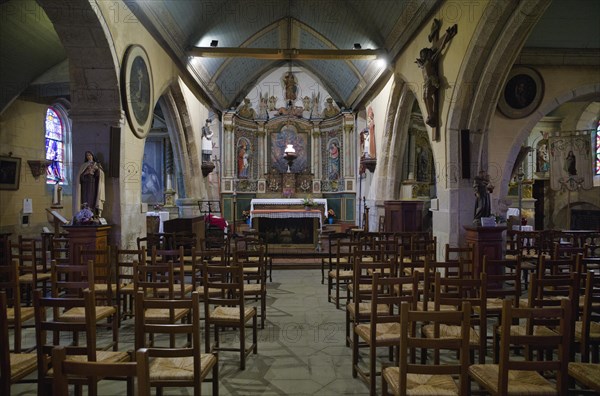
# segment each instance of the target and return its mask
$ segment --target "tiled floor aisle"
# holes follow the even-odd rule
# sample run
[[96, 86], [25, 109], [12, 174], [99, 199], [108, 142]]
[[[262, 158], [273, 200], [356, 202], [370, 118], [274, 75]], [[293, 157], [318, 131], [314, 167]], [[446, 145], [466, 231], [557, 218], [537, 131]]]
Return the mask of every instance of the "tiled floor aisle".
[[[220, 395], [365, 395], [369, 393], [366, 384], [351, 376], [351, 349], [345, 346], [345, 311], [336, 310], [334, 304], [327, 303], [326, 286], [320, 283], [320, 270], [274, 270], [273, 282], [268, 284], [267, 323], [264, 330], [259, 330], [258, 354], [249, 356], [245, 371], [239, 371], [239, 354], [232, 352], [221, 352], [219, 356], [220, 364]], [[100, 395], [125, 395], [124, 382], [101, 381], [99, 387]], [[122, 325], [120, 336], [120, 349], [131, 349], [133, 344], [133, 321], [129, 320]], [[13, 385], [12, 395], [36, 395], [36, 386], [32, 384]], [[164, 390], [166, 395], [193, 395], [192, 389], [173, 388]], [[211, 395], [210, 384], [203, 384], [202, 394]], [[27, 338], [25, 345], [31, 345], [34, 340]], [[235, 340], [236, 334], [232, 333], [230, 340]], [[377, 383], [379, 390], [381, 381], [378, 376]]]

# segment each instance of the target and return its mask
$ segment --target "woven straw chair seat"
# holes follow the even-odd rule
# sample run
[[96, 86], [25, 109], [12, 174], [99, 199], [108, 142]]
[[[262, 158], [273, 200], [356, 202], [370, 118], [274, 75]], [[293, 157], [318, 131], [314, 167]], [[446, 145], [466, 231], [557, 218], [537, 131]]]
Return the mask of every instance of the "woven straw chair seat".
[[[435, 375], [415, 374], [409, 373], [407, 376], [407, 394], [419, 396], [421, 395], [432, 396], [455, 396], [459, 395], [459, 389], [451, 375]], [[383, 370], [383, 376], [387, 382], [392, 394], [399, 394], [399, 390], [400, 386], [399, 381], [400, 376], [399, 371], [399, 367], [388, 367]]]
[[587, 387], [600, 393], [600, 364], [586, 363], [570, 362], [568, 366], [568, 374]]
[[329, 271], [329, 277], [333, 278], [346, 279], [352, 279], [353, 275], [353, 271], [351, 270], [340, 270], [339, 273], [339, 277], [336, 271], [332, 270], [333, 271]]
[[34, 371], [37, 366], [37, 353], [10, 353], [10, 366], [11, 378], [21, 378], [26, 375]]
[[[557, 393], [555, 385], [536, 372], [530, 371], [509, 370], [508, 375], [508, 395], [556, 395]], [[469, 367], [469, 372], [472, 377], [477, 378], [480, 383], [485, 384], [486, 388], [498, 393], [498, 385], [499, 365], [495, 364], [476, 364]]]
[[[370, 315], [371, 311], [371, 303], [369, 302], [358, 303], [359, 307], [359, 316], [366, 316]], [[386, 314], [389, 310], [389, 306], [386, 304], [377, 304], [377, 314]], [[356, 308], [354, 303], [350, 303], [346, 306], [351, 318], [356, 318]]]
[[[556, 332], [549, 328], [545, 326], [539, 326], [535, 325], [533, 329], [533, 335], [540, 336], [555, 336]], [[513, 325], [510, 327], [512, 336], [522, 336], [527, 335], [527, 327], [524, 325]], [[501, 333], [501, 329], [500, 326], [497, 330], [499, 335]]]
[[[125, 362], [130, 361], [130, 356], [128, 352], [103, 351], [99, 350], [100, 351], [96, 351], [96, 362], [111, 363]], [[86, 355], [67, 355], [66, 360], [72, 361], [83, 362], [89, 361]], [[48, 371], [48, 375], [52, 376], [53, 371], [51, 367]]]
[[[600, 339], [600, 323], [596, 322], [590, 322], [590, 330], [589, 339], [592, 341], [599, 341]], [[582, 330], [583, 322], [578, 320], [575, 324], [575, 339], [580, 342], [582, 335]]]
[[[20, 308], [21, 320], [22, 322], [30, 319], [34, 317], [34, 308], [32, 307], [22, 307]], [[15, 315], [14, 307], [8, 307], [7, 310], [7, 319], [10, 324], [14, 321]]]
[[262, 285], [260, 284], [254, 283], [250, 283], [252, 284], [248, 284], [244, 285], [244, 294], [257, 294], [262, 292]]
[[[439, 327], [439, 332], [440, 338], [461, 338], [461, 326], [456, 326], [441, 324]], [[470, 333], [470, 337], [469, 343], [471, 346], [475, 345], [479, 345], [480, 339], [478, 331], [471, 327]], [[427, 338], [434, 338], [434, 333], [435, 325], [429, 324], [431, 325], [425, 325], [422, 330]]]
[[[214, 320], [226, 322], [230, 321], [232, 322], [239, 323], [240, 317], [240, 311], [239, 307], [216, 307], [210, 314], [211, 320]], [[244, 309], [244, 322], [245, 322], [253, 317], [255, 313], [255, 310], [252, 306]]]
[[[376, 340], [379, 341], [388, 341], [386, 342], [400, 341], [400, 323], [380, 323], [376, 325]], [[355, 332], [358, 334], [360, 338], [364, 339], [367, 343], [371, 342], [371, 338], [370, 334], [371, 324], [369, 323], [363, 323], [365, 324], [360, 324], [355, 327]]]
[[251, 274], [258, 273], [259, 270], [258, 267], [244, 267], [243, 269], [243, 273], [246, 274]]
[[[24, 275], [19, 276], [19, 280], [22, 284], [23, 283], [33, 282], [33, 274], [29, 273]], [[37, 281], [51, 280], [51, 274], [49, 273], [38, 273], [37, 276]]]
[[[212, 296], [217, 296], [221, 294], [221, 289], [215, 288], [209, 288], [209, 295]], [[195, 289], [198, 293], [200, 298], [202, 299], [202, 296], [204, 296], [204, 286], [199, 286]]]
[[[184, 380], [194, 380], [194, 359], [191, 357], [167, 358], [155, 358], [150, 364], [149, 377], [150, 381], [156, 381], [175, 380], [179, 381]], [[201, 377], [205, 377], [209, 372], [217, 361], [217, 360], [214, 354], [201, 354], [201, 360], [200, 364], [201, 370]]]
[[[370, 292], [372, 289], [372, 284], [360, 284], [359, 287], [359, 291], [363, 293]], [[354, 284], [350, 283], [348, 286], [348, 290], [352, 293], [354, 292]]]
[[[167, 287], [163, 288], [157, 288], [155, 292], [159, 295], [168, 295], [170, 291], [171, 290]], [[191, 284], [184, 284], [183, 291], [186, 295], [187, 294], [191, 293], [193, 289], [193, 285]], [[175, 286], [174, 284], [174, 290], [176, 293], [180, 293], [181, 288], [180, 284], [176, 284]]]
[[[71, 321], [80, 322], [85, 320], [85, 307], [76, 307], [67, 310], [59, 315], [59, 320], [64, 321]], [[112, 306], [95, 306], [96, 314], [96, 321], [99, 321], [115, 314], [116, 312], [116, 308]]]
[[[147, 322], [154, 323], [167, 323], [171, 322], [170, 315], [170, 309], [156, 309], [146, 309], [145, 315]], [[173, 313], [174, 321], [178, 321], [183, 317], [188, 314], [188, 310], [183, 308], [175, 309], [174, 308]]]

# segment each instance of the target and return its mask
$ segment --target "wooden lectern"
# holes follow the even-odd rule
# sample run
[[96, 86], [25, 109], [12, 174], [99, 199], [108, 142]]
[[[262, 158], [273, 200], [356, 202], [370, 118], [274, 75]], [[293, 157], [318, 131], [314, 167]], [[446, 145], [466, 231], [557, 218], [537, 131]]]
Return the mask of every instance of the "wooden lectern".
[[[505, 226], [494, 226], [490, 227], [472, 226], [462, 226], [466, 231], [466, 243], [473, 246], [473, 276], [478, 279], [482, 270], [483, 260], [484, 254], [489, 259], [497, 260], [503, 258], [503, 247], [505, 243], [503, 233], [508, 228]], [[490, 268], [491, 274], [498, 274], [498, 269]]]
[[[106, 250], [109, 244], [109, 232], [112, 226], [110, 225], [66, 225], [62, 227], [68, 232], [67, 238], [69, 239], [69, 251], [70, 257], [73, 263], [79, 263], [80, 260], [79, 255], [80, 250]], [[98, 260], [103, 260], [103, 258], [98, 257]]]

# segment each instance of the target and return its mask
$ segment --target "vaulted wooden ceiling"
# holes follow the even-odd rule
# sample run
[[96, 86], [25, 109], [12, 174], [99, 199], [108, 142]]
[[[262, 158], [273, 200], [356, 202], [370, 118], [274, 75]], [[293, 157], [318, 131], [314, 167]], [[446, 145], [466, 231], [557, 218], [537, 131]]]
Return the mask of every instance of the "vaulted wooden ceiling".
[[[272, 69], [293, 63], [294, 67], [301, 67], [321, 81], [341, 107], [355, 108], [373, 93], [390, 71], [372, 59], [360, 59], [368, 50], [376, 50], [388, 60], [396, 58], [414, 34], [431, 15], [439, 13], [439, 0], [186, 0], [127, 0], [129, 8], [180, 66], [190, 74], [216, 110], [226, 109], [242, 100], [252, 86]], [[0, 0], [0, 112], [18, 96], [41, 101], [69, 94], [69, 78], [66, 54], [54, 29], [43, 10], [35, 0]], [[533, 32], [524, 47], [588, 49], [598, 52], [600, 45], [600, 3], [596, 0], [554, 0]], [[216, 50], [209, 45], [214, 40], [219, 41]], [[361, 50], [352, 52], [355, 43], [360, 44]], [[446, 18], [444, 25], [455, 22]], [[306, 56], [312, 52], [320, 55]], [[201, 52], [203, 57], [193, 56]]]

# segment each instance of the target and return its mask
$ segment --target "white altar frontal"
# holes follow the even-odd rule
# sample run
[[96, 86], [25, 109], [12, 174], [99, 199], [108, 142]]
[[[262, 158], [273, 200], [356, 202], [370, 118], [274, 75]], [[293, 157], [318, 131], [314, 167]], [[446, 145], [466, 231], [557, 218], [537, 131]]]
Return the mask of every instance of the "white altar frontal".
[[327, 199], [313, 199], [318, 208], [304, 209], [304, 199], [286, 199], [252, 199], [250, 214], [254, 226], [265, 239], [267, 243], [282, 247], [303, 247], [317, 248], [323, 224], [324, 215], [327, 211]]

